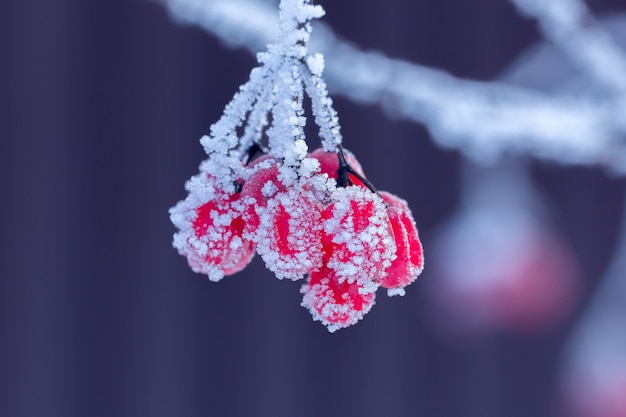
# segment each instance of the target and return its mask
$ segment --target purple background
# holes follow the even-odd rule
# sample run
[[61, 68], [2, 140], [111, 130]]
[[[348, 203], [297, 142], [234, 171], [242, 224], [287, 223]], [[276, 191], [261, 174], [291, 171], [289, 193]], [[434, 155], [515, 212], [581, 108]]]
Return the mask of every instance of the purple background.
[[[176, 26], [162, 7], [142, 1], [29, 0], [0, 3], [0, 215], [0, 415], [9, 417], [68, 416], [248, 416], [263, 417], [356, 416], [505, 417], [558, 416], [557, 387], [561, 353], [577, 316], [554, 331], [530, 337], [501, 332], [464, 346], [451, 346], [438, 337], [422, 283], [429, 279], [428, 268], [404, 298], [379, 297], [376, 307], [360, 324], [331, 335], [300, 306], [299, 283], [277, 281], [257, 257], [245, 271], [216, 284], [192, 272], [170, 244], [173, 229], [166, 210], [184, 196], [183, 182], [194, 174], [204, 154], [197, 140], [217, 118], [256, 62], [245, 52], [225, 49], [216, 39], [196, 28]], [[483, 80], [496, 78], [516, 55], [539, 38], [534, 22], [519, 16], [505, 0], [323, 1], [328, 21], [339, 34], [366, 48], [444, 69], [459, 76]], [[409, 200], [427, 250], [434, 231], [457, 209], [459, 185], [459, 154], [435, 147], [422, 126], [387, 118], [378, 108], [358, 106], [339, 98], [336, 102], [347, 147], [357, 154], [370, 179], [377, 185]], [[559, 229], [570, 242], [583, 267], [585, 292], [579, 313], [608, 263], [615, 240], [625, 182], [596, 169], [571, 168], [536, 162], [532, 173], [551, 203]], [[623, 0], [594, 0], [589, 3], [596, 12], [626, 11]]]

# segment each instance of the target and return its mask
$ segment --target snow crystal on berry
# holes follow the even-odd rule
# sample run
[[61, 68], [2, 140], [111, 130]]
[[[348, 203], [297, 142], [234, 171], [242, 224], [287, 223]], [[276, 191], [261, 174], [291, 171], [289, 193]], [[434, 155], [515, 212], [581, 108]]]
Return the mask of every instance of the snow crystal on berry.
[[268, 201], [278, 193], [286, 189], [283, 184], [278, 178], [280, 164], [274, 159], [270, 158], [255, 164], [251, 167], [248, 177], [242, 188], [241, 195], [241, 201], [244, 206], [242, 215], [244, 222], [244, 236], [252, 240], [260, 224], [259, 211], [263, 210], [266, 206]]
[[260, 223], [254, 238], [257, 245], [257, 251], [266, 263], [267, 268], [274, 272], [279, 279], [287, 278], [295, 280], [303, 278], [309, 271], [320, 268], [322, 264], [322, 223], [321, 218], [322, 206], [309, 186], [305, 182], [300, 186], [287, 189], [268, 201], [266, 206], [257, 210], [260, 216]]
[[375, 292], [364, 291], [357, 282], [348, 283], [347, 281], [340, 282], [334, 271], [324, 268], [319, 271], [311, 273], [308, 283], [302, 287], [301, 291], [304, 295], [301, 305], [309, 310], [316, 321], [321, 321], [331, 333], [341, 328], [345, 328], [358, 322], [369, 311], [375, 302]]
[[389, 267], [394, 258], [396, 250], [391, 231], [385, 205], [380, 197], [369, 190], [355, 186], [334, 189], [331, 196], [332, 202], [325, 210], [323, 214], [324, 222], [324, 238], [323, 243], [327, 258], [327, 267], [335, 272], [340, 282], [358, 282], [362, 291], [369, 292], [375, 291], [378, 286], [377, 282], [385, 268]]
[[243, 238], [243, 222], [241, 218], [241, 205], [238, 199], [238, 195], [226, 193], [216, 188], [216, 180], [202, 172], [188, 182], [187, 187], [190, 191], [189, 196], [170, 210], [171, 220], [180, 230], [174, 235], [174, 246], [182, 255], [186, 256], [190, 267], [196, 272], [207, 274], [212, 281], [218, 281], [226, 275], [230, 275], [243, 269], [250, 261], [254, 254], [254, 244], [250, 241]]

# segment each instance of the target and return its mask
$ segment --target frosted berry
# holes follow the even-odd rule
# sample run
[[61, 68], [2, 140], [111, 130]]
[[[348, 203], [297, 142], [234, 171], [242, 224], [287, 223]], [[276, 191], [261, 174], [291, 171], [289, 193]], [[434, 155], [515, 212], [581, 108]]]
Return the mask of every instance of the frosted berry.
[[320, 321], [332, 332], [347, 327], [356, 323], [371, 309], [375, 302], [375, 292], [368, 292], [356, 282], [349, 283], [339, 279], [333, 270], [322, 268], [321, 270], [311, 273], [308, 283], [302, 287], [303, 300], [301, 305], [309, 310], [315, 320]]
[[391, 225], [396, 246], [396, 258], [384, 272], [380, 285], [385, 288], [389, 289], [389, 295], [404, 294], [403, 288], [413, 282], [419, 275], [422, 271], [424, 262], [422, 245], [419, 239], [418, 232], [410, 210], [406, 202], [393, 194], [381, 190], [380, 195], [387, 204], [387, 212]]
[[271, 157], [262, 157], [254, 162], [249, 167], [249, 178], [244, 182], [241, 193], [241, 200], [244, 205], [242, 216], [244, 223], [244, 235], [251, 240], [258, 229], [260, 222], [258, 211], [263, 210], [266, 206], [268, 201], [280, 192], [285, 190], [285, 188], [278, 178], [280, 163]]
[[[317, 159], [320, 164], [320, 171], [322, 174], [326, 174], [331, 178], [337, 180], [339, 167], [339, 157], [337, 152], [327, 152], [322, 148], [318, 148], [309, 154], [308, 157]], [[366, 178], [361, 165], [352, 153], [344, 149], [343, 151], [347, 162], [353, 170], [357, 172], [361, 177]], [[362, 181], [352, 174], [348, 174], [349, 181], [354, 185], [365, 187]]]
[[320, 268], [322, 264], [322, 223], [321, 219], [322, 207], [315, 194], [305, 182], [277, 194], [266, 202], [265, 206], [257, 209], [259, 216], [259, 225], [254, 236], [257, 247], [257, 251], [266, 263], [267, 268], [274, 272], [279, 279], [285, 278], [295, 280], [303, 278], [310, 271]]
[[501, 324], [524, 331], [531, 331], [551, 327], [562, 321], [570, 312], [576, 299], [577, 285], [575, 265], [573, 257], [564, 244], [554, 236], [543, 231], [536, 236], [536, 240], [524, 248], [520, 248], [520, 252], [516, 258], [510, 262], [509, 267], [499, 286], [493, 289], [491, 302], [498, 313]]
[[[243, 269], [250, 261], [254, 255], [254, 244], [243, 237], [243, 229], [244, 225], [241, 215], [241, 205], [239, 201], [239, 193], [229, 193], [215, 189], [215, 182], [211, 178], [199, 179], [207, 174], [203, 174], [190, 181], [190, 195], [171, 210], [171, 218], [173, 222], [179, 229], [174, 238], [174, 245], [182, 255], [186, 257], [191, 268], [196, 272], [207, 274], [212, 281], [219, 281], [223, 276], [233, 274]], [[198, 204], [205, 197], [209, 196], [208, 201]]]
[[385, 205], [381, 197], [367, 189], [356, 186], [335, 189], [331, 195], [332, 203], [323, 211], [324, 226], [323, 243], [328, 268], [334, 271], [339, 281], [351, 283], [356, 282], [370, 291], [376, 291], [377, 283], [384, 269], [388, 268], [395, 257], [395, 247]]
[[560, 322], [570, 314], [578, 293], [578, 271], [575, 259], [567, 246], [548, 228], [526, 212], [508, 211], [482, 208], [465, 211], [442, 230], [434, 246], [432, 258], [437, 279], [432, 281], [433, 289], [433, 299], [437, 301], [440, 317], [447, 317], [452, 334], [479, 334], [484, 330], [505, 329], [528, 333], [549, 329]]

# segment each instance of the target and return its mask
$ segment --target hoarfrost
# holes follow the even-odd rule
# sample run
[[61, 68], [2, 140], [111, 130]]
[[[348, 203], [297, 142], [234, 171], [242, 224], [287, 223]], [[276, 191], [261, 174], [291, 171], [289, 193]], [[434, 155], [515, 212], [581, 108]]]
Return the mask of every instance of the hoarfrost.
[[317, 77], [321, 77], [324, 67], [324, 59], [323, 55], [317, 53], [308, 57], [306, 61], [308, 67], [312, 75]]
[[381, 198], [369, 190], [356, 186], [335, 189], [331, 196], [333, 202], [326, 210], [324, 232], [329, 238], [333, 245], [327, 265], [337, 276], [340, 283], [346, 281], [350, 282], [355, 281], [369, 289], [376, 290], [377, 286], [370, 286], [369, 283], [378, 279], [384, 269], [390, 265], [395, 256], [395, 245], [391, 238], [391, 232], [386, 217], [386, 209]]
[[301, 292], [304, 296], [301, 305], [309, 310], [315, 321], [320, 321], [332, 333], [342, 328], [355, 324], [367, 314], [375, 303], [375, 292], [367, 291], [362, 293], [356, 283], [341, 283], [328, 271], [311, 274], [309, 282], [302, 287]]
[[[304, 0], [282, 0], [280, 4], [280, 24], [277, 40], [267, 46], [267, 51], [257, 55], [259, 66], [252, 70], [248, 79], [225, 107], [223, 115], [200, 140], [208, 158], [200, 164], [200, 172], [186, 183], [188, 197], [170, 210], [171, 220], [178, 229], [173, 244], [187, 259], [192, 270], [206, 274], [212, 282], [243, 269], [256, 251], [277, 278], [297, 280], [309, 277], [302, 289], [304, 306], [332, 332], [356, 323], [371, 309], [384, 272], [396, 258], [396, 248], [384, 201], [379, 194], [364, 186], [364, 173], [354, 155], [340, 148], [342, 139], [338, 117], [321, 76], [325, 67], [322, 54], [308, 55], [307, 46], [311, 30], [310, 20], [324, 15], [323, 9]], [[307, 119], [303, 105], [306, 94], [311, 100], [311, 111], [318, 128], [323, 148], [309, 154], [305, 133]], [[349, 185], [336, 183], [340, 172], [338, 151], [345, 156], [351, 169]], [[394, 288], [389, 293], [400, 294], [403, 290]]]
[[388, 296], [404, 296], [406, 292], [405, 292], [404, 288], [391, 288], [393, 289], [388, 289], [387, 292]]
[[322, 265], [323, 250], [322, 245], [322, 236], [321, 205], [313, 192], [308, 188], [303, 186], [290, 188], [276, 195], [262, 210], [261, 221], [256, 235], [257, 251], [265, 262], [268, 269], [274, 272], [279, 279], [285, 278], [295, 280], [303, 278], [309, 271], [319, 269]]
[[186, 187], [189, 191], [188, 197], [170, 209], [170, 219], [179, 230], [174, 236], [173, 245], [181, 254], [187, 257], [190, 267], [196, 272], [203, 273], [207, 275], [211, 281], [219, 281], [227, 274], [231, 274], [240, 270], [248, 264], [254, 255], [254, 247], [251, 241], [245, 240], [241, 237], [241, 231], [236, 226], [236, 219], [242, 215], [239, 210], [240, 206], [233, 202], [228, 194], [216, 190], [217, 179], [202, 171], [187, 182]]
[[[268, 46], [266, 52], [258, 54], [257, 58], [260, 65], [251, 71], [249, 80], [244, 84], [225, 107], [222, 117], [211, 126], [209, 135], [202, 137], [200, 141], [209, 157], [203, 168], [218, 180], [218, 186], [232, 191], [232, 184], [242, 173], [241, 161], [250, 147], [261, 140], [263, 133], [267, 135], [270, 154], [283, 160], [286, 167], [299, 168], [307, 153], [304, 130], [307, 120], [304, 115], [303, 102], [306, 78], [310, 80], [307, 93], [314, 103], [315, 122], [319, 125], [322, 138], [331, 144], [326, 147], [334, 149], [341, 141], [338, 121], [320, 75], [323, 68], [323, 59], [322, 55], [309, 56], [306, 45], [311, 29], [309, 20], [323, 16], [324, 12], [322, 6], [310, 5], [303, 0], [282, 0], [280, 6], [281, 25], [277, 40]], [[288, 185], [295, 181], [295, 177], [285, 172], [284, 179]], [[310, 164], [303, 171], [304, 176], [310, 175], [312, 171]], [[243, 133], [239, 134], [238, 129], [242, 128]]]

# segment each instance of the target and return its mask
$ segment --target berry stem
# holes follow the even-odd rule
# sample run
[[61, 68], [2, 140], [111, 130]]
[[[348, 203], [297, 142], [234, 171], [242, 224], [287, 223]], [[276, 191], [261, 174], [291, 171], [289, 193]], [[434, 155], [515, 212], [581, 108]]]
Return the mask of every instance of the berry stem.
[[337, 152], [339, 161], [339, 166], [337, 174], [337, 186], [343, 188], [349, 185], [354, 185], [350, 179], [348, 173], [354, 176], [364, 184], [368, 189], [374, 193], [379, 195], [379, 194], [375, 186], [368, 180], [360, 174], [353, 169], [347, 161], [344, 153], [343, 146], [339, 143]]
[[268, 151], [264, 146], [257, 142], [254, 142], [247, 150], [244, 156], [243, 161], [246, 166], [247, 166], [255, 159], [254, 157], [257, 153], [266, 154], [268, 153]]

